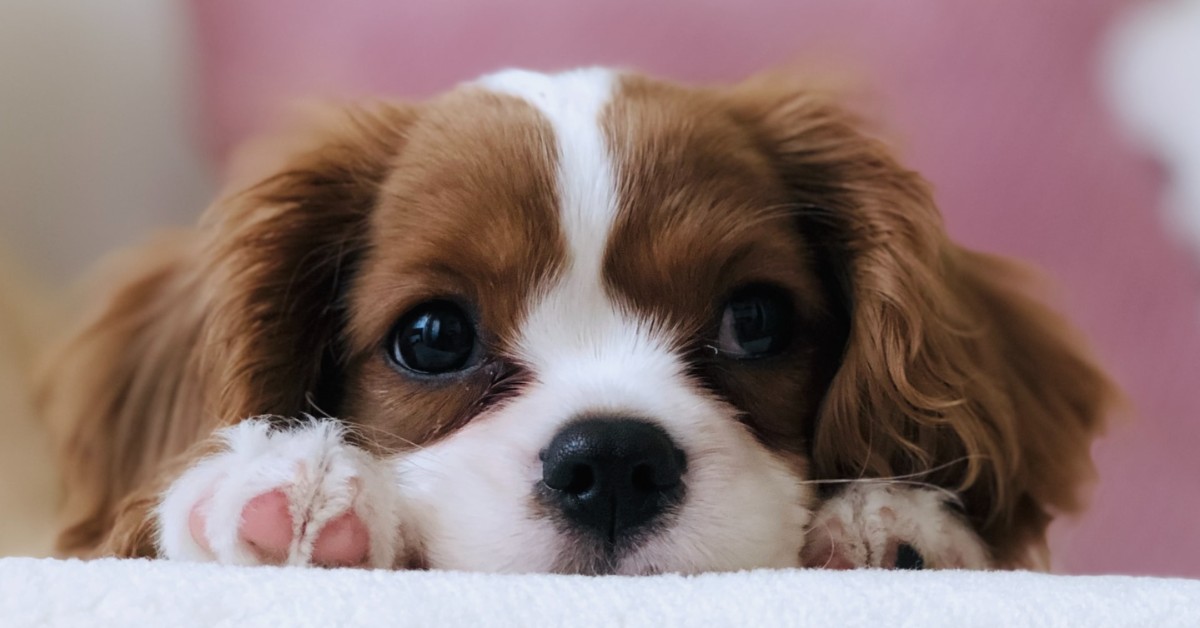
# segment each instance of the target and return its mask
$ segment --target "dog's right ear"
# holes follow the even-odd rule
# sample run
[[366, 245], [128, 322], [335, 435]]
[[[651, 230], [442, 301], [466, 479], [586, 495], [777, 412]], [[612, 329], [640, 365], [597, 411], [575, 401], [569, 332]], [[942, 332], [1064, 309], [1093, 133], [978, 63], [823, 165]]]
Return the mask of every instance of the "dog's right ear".
[[797, 224], [819, 244], [820, 254], [831, 260], [830, 282], [848, 314], [848, 333], [838, 366], [823, 401], [812, 444], [812, 473], [820, 480], [899, 477], [939, 485], [960, 495], [966, 514], [1000, 565], [1031, 567], [1043, 562], [1046, 529], [1053, 516], [1080, 510], [1083, 490], [1094, 475], [1090, 446], [1120, 403], [1120, 394], [1068, 323], [1040, 302], [1035, 278], [1019, 264], [960, 247], [946, 233], [929, 184], [901, 164], [886, 145], [863, 132], [859, 121], [824, 95], [787, 80], [764, 77], [749, 81], [734, 92], [735, 111], [755, 129], [795, 199]]
[[66, 555], [140, 555], [152, 552], [152, 529], [143, 510], [155, 500], [173, 459], [187, 456], [186, 448], [210, 434], [216, 428], [259, 413], [293, 416], [304, 411], [333, 410], [321, 396], [335, 393], [336, 344], [341, 293], [364, 246], [378, 190], [389, 173], [416, 109], [402, 105], [327, 112], [304, 131], [250, 144], [235, 161], [229, 190], [206, 212], [197, 228], [173, 233], [110, 262], [102, 294], [75, 330], [44, 359], [36, 379], [40, 406], [56, 444], [65, 487], [64, 526], [56, 549]]

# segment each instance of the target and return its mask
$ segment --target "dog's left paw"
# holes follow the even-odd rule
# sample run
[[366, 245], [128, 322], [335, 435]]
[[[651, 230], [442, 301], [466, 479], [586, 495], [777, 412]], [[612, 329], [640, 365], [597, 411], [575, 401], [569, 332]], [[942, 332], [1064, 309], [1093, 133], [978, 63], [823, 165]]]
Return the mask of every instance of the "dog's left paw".
[[391, 465], [344, 441], [344, 426], [336, 420], [314, 420], [280, 429], [265, 419], [248, 419], [218, 432], [224, 449], [196, 463], [172, 483], [156, 509], [160, 554], [167, 558], [249, 565], [276, 564], [392, 568], [405, 558], [401, 502]]
[[947, 502], [946, 495], [936, 489], [891, 484], [881, 481], [856, 483], [825, 502], [817, 512], [809, 529], [801, 560], [805, 567], [835, 569], [881, 568], [888, 569], [988, 569], [991, 563], [985, 545], [967, 523]]

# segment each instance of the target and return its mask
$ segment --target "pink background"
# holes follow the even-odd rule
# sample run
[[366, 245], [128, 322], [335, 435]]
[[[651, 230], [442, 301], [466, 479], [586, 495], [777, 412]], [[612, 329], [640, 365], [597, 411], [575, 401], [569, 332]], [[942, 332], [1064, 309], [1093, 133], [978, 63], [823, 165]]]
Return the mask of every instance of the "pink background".
[[799, 60], [849, 71], [878, 94], [877, 111], [909, 162], [933, 180], [951, 234], [972, 246], [1025, 258], [1042, 266], [1061, 286], [1061, 304], [1092, 338], [1100, 354], [1130, 396], [1138, 413], [1135, 422], [1115, 428], [1096, 450], [1102, 476], [1089, 514], [1055, 529], [1056, 564], [1062, 572], [1200, 575], [1200, 455], [1200, 396], [1200, 324], [1197, 269], [1163, 228], [1156, 202], [1159, 183], [1155, 169], [1124, 145], [1099, 99], [1097, 57], [1104, 33], [1122, 3], [1116, 0], [913, 0], [768, 0], [738, 3], [707, 0], [561, 2], [556, 0], [403, 2], [380, 0], [276, 0], [270, 1], [192, 0], [205, 118], [204, 140], [218, 160], [232, 144], [270, 121], [282, 105], [298, 97], [376, 95], [420, 98], [504, 65], [549, 69], [598, 64], [633, 68], [684, 81], [730, 80]]

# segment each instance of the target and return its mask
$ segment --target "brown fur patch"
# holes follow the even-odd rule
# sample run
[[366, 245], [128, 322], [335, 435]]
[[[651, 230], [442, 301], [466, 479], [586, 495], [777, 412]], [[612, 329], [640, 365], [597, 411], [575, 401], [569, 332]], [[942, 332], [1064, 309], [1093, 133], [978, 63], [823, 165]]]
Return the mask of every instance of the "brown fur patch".
[[[771, 448], [796, 454], [806, 451], [806, 438], [832, 370], [824, 366], [836, 357], [842, 342], [830, 313], [830, 300], [814, 271], [813, 252], [804, 233], [795, 228], [794, 205], [767, 156], [729, 112], [724, 101], [707, 92], [686, 89], [638, 77], [625, 78], [602, 121], [617, 169], [620, 208], [607, 248], [604, 271], [611, 291], [629, 308], [672, 331], [682, 342], [697, 377], [741, 410], [758, 437]], [[785, 354], [757, 360], [741, 360], [714, 355], [713, 347], [723, 305], [733, 291], [749, 284], [771, 284], [787, 291], [796, 309], [796, 336]]]
[[[550, 126], [533, 107], [515, 98], [467, 88], [431, 103], [410, 133], [408, 144], [383, 188], [371, 230], [371, 249], [351, 290], [348, 333], [352, 367], [347, 378], [350, 398], [344, 415], [364, 427], [368, 441], [389, 451], [444, 436], [478, 414], [492, 395], [506, 392], [524, 373], [510, 357], [518, 326], [535, 294], [556, 277], [565, 260], [565, 246], [558, 225], [555, 142]], [[434, 298], [447, 298], [460, 303], [476, 316], [486, 363], [475, 369], [445, 379], [420, 379], [395, 372], [383, 355], [383, 344], [391, 327], [411, 307]]]

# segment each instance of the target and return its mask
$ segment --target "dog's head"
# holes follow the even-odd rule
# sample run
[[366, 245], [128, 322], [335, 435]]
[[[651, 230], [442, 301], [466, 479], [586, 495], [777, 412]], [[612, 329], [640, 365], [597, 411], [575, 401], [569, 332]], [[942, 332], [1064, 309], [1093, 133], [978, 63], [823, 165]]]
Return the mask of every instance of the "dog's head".
[[362, 426], [365, 437], [389, 449], [420, 446], [403, 464], [403, 481], [412, 485], [430, 564], [474, 569], [633, 573], [794, 564], [812, 499], [807, 479], [807, 434], [848, 333], [831, 278], [797, 219], [799, 199], [790, 194], [749, 119], [716, 96], [593, 70], [553, 76], [511, 71], [487, 77], [419, 110], [381, 181], [353, 281], [346, 286], [344, 348], [336, 413]]
[[1050, 512], [1075, 507], [1077, 480], [1090, 471], [1087, 449], [1104, 401], [1105, 381], [1065, 337], [1059, 321], [1015, 289], [1019, 273], [996, 259], [961, 249], [946, 238], [928, 188], [842, 111], [802, 88], [764, 79], [729, 88], [691, 89], [602, 69], [552, 75], [513, 71], [497, 73], [424, 104], [386, 105], [344, 112], [266, 170], [256, 158], [254, 184], [240, 187], [215, 205], [175, 271], [185, 278], [169, 301], [188, 312], [174, 321], [179, 342], [199, 347], [187, 360], [195, 379], [171, 388], [174, 398], [210, 401], [203, 414], [190, 409], [197, 432], [250, 415], [328, 412], [349, 422], [363, 447], [395, 457], [424, 559], [435, 567], [490, 570], [641, 573], [795, 565], [816, 495], [813, 480], [910, 475], [960, 491], [968, 514], [1002, 561], [1041, 539]]

